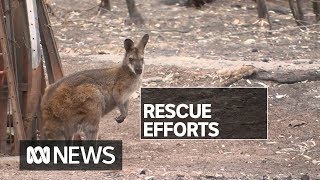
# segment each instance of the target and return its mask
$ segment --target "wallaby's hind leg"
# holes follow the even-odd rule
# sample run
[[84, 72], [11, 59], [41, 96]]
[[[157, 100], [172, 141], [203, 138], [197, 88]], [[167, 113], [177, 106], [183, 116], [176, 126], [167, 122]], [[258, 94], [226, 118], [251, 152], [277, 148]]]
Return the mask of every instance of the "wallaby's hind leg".
[[44, 126], [43, 130], [44, 134], [44, 139], [47, 140], [65, 140], [64, 131], [64, 129], [62, 123], [58, 121], [53, 120], [51, 121], [47, 121]]
[[97, 124], [89, 124], [91, 125], [86, 125], [86, 126], [83, 131], [84, 135], [86, 140], [97, 140], [98, 138], [98, 131], [99, 125]]
[[101, 117], [100, 113], [97, 113], [97, 114], [93, 116], [89, 116], [89, 115], [85, 118], [83, 122], [80, 126], [80, 128], [76, 136], [82, 140], [96, 140], [98, 139], [98, 135], [99, 123]]
[[84, 133], [76, 133], [72, 136], [72, 140], [77, 140], [75, 141], [79, 140], [77, 141], [86, 140]]
[[79, 86], [75, 89], [75, 93], [74, 97], [76, 100], [78, 106], [74, 110], [75, 114], [71, 118], [69, 122], [73, 130], [70, 139], [91, 140], [96, 140], [99, 126], [100, 119], [105, 106], [104, 96], [102, 94], [99, 89], [92, 85], [86, 84]]
[[[100, 118], [101, 120], [103, 108], [102, 107], [103, 103], [101, 102], [95, 102], [91, 104], [88, 103], [87, 105], [91, 105], [90, 108], [97, 107], [88, 112], [87, 110], [87, 113], [85, 117], [81, 120], [81, 122], [78, 127], [79, 127], [77, 133], [78, 134], [80, 135], [82, 140], [97, 140]], [[85, 107], [88, 108], [90, 107]]]

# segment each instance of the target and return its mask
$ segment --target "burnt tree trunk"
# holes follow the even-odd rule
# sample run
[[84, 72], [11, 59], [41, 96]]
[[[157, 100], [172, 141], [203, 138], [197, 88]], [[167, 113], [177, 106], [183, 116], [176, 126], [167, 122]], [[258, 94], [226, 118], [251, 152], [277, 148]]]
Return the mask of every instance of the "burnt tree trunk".
[[320, 20], [320, 1], [319, 0], [315, 0], [311, 3], [313, 3], [313, 11], [315, 15], [316, 19], [316, 22], [319, 22]]
[[103, 14], [104, 13], [108, 12], [106, 11], [111, 11], [111, 9], [110, 0], [101, 0], [100, 4], [99, 5], [99, 10], [98, 11]]
[[307, 25], [307, 24], [304, 17], [303, 7], [302, 3], [303, 4], [301, 0], [296, 0], [296, 2], [293, 1], [295, 0], [289, 0], [289, 5], [293, 15], [298, 26], [302, 26]]
[[271, 29], [271, 23], [270, 18], [266, 4], [266, 1], [264, 0], [256, 0], [258, 13], [258, 18], [261, 19], [267, 19], [269, 24], [269, 29]]
[[140, 26], [140, 25], [144, 25], [144, 20], [136, 7], [135, 2], [134, 0], [126, 0], [127, 5], [128, 9], [129, 15], [130, 18], [133, 23]]
[[299, 19], [303, 22], [301, 23], [305, 23], [306, 22], [304, 16], [303, 8], [303, 4], [302, 0], [296, 0], [298, 13], [299, 17]]
[[268, 13], [266, 4], [265, 0], [258, 0], [256, 1], [257, 5], [258, 13], [258, 18], [262, 18], [266, 19], [268, 17]]

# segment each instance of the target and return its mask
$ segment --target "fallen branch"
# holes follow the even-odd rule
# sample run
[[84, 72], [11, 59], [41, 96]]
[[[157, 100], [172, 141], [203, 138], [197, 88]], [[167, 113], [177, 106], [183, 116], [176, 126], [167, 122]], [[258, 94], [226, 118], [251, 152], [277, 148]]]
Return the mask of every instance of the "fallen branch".
[[249, 78], [271, 81], [284, 84], [291, 84], [304, 81], [320, 81], [320, 71], [314, 70], [298, 70], [286, 72], [270, 72], [262, 70], [258, 71]]
[[217, 74], [220, 80], [218, 84], [216, 85], [221, 86], [229, 86], [234, 83], [244, 78], [262, 80], [267, 81], [271, 81], [283, 84], [291, 84], [300, 82], [305, 81], [320, 81], [320, 71], [318, 70], [300, 70], [277, 72], [271, 72], [260, 69], [257, 68], [251, 65], [239, 65], [241, 66], [236, 66], [229, 68], [224, 69], [217, 71]]
[[220, 79], [220, 81], [218, 84], [218, 86], [229, 86], [234, 83], [242, 79], [250, 76], [254, 74], [259, 70], [253, 66], [249, 65], [239, 65], [241, 66], [236, 66], [229, 68], [224, 69], [217, 71], [217, 73]]

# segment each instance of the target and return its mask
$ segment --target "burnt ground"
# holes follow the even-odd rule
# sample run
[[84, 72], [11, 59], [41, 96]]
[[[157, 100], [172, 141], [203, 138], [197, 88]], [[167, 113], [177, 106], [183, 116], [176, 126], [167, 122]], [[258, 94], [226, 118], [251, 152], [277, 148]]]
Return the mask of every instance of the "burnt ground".
[[[218, 0], [200, 10], [175, 5], [169, 6], [162, 4], [158, 1], [137, 0], [137, 5], [146, 20], [146, 27], [125, 26], [127, 15], [125, 1], [112, 1], [112, 13], [97, 16], [97, 2], [88, 0], [76, 1], [53, 0], [52, 7], [56, 15], [51, 17], [52, 25], [62, 59], [65, 75], [81, 70], [107, 66], [112, 61], [121, 61], [124, 51], [122, 43], [125, 38], [132, 37], [135, 41], [145, 33], [150, 33], [150, 40], [145, 51], [146, 68], [142, 87], [214, 87], [214, 79], [216, 70], [238, 64], [251, 64], [273, 71], [283, 71], [295, 69], [304, 70], [314, 69], [319, 70], [320, 64], [319, 54], [320, 40], [319, 26], [314, 25], [304, 30], [297, 28], [291, 15], [271, 12], [273, 30], [267, 33], [267, 28], [252, 23], [256, 21], [256, 9], [250, 0], [236, 1], [226, 1]], [[296, 179], [305, 178], [320, 179], [320, 102], [320, 81], [307, 81], [291, 84], [282, 84], [251, 79], [243, 79], [230, 86], [253, 87], [269, 86], [268, 140], [195, 140], [171, 141], [140, 140], [140, 119], [139, 115], [140, 103], [138, 94], [134, 94], [129, 110], [129, 115], [123, 124], [117, 124], [114, 118], [119, 112], [114, 111], [103, 118], [100, 127], [101, 139], [114, 139], [123, 141], [124, 165], [122, 171], [75, 171], [55, 172], [33, 171], [18, 171], [17, 163], [0, 163], [2, 178], [24, 179], [28, 178], [41, 179], [153, 179]], [[306, 16], [310, 22], [313, 18], [308, 4]], [[287, 4], [280, 3], [279, 6], [287, 8]]]

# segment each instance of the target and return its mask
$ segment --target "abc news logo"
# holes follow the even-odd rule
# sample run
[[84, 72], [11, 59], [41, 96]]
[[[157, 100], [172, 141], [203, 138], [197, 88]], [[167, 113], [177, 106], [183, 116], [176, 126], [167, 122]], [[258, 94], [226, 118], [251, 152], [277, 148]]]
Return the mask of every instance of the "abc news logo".
[[122, 141], [21, 141], [20, 148], [20, 169], [23, 170], [122, 170]]

